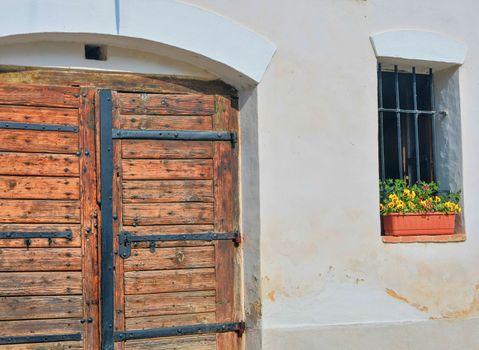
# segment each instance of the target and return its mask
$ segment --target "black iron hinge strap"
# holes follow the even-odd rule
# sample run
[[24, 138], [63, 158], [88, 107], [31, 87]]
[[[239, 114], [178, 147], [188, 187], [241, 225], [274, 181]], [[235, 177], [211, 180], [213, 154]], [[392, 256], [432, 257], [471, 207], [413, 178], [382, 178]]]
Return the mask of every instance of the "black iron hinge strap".
[[100, 156], [101, 178], [101, 220], [102, 224], [101, 237], [101, 311], [101, 350], [114, 350], [114, 329], [115, 325], [114, 318], [114, 261], [113, 238], [113, 196], [113, 156], [112, 123], [113, 117], [112, 113], [113, 109], [112, 92], [108, 90], [100, 90]]
[[191, 233], [172, 234], [152, 235], [146, 235], [142, 236], [138, 235], [134, 235], [128, 232], [122, 232], [119, 236], [119, 255], [125, 259], [131, 256], [131, 243], [148, 242], [150, 243], [150, 249], [153, 253], [156, 248], [156, 242], [186, 241], [204, 241], [227, 240], [232, 240], [237, 244], [241, 243], [241, 236], [240, 232], [236, 231], [234, 232], [213, 232]]
[[77, 341], [81, 340], [81, 333], [74, 333], [70, 334], [46, 335], [24, 336], [4, 336], [0, 337], [0, 345], [11, 344], [15, 344], [38, 343], [52, 342], [67, 341]]
[[225, 131], [186, 131], [164, 130], [142, 130], [120, 129], [112, 129], [112, 135], [113, 139], [139, 139], [162, 140], [171, 140], [194, 141], [230, 141], [235, 143], [237, 139], [237, 133]]
[[51, 245], [54, 238], [62, 238], [72, 240], [72, 233], [69, 229], [65, 231], [0, 231], [0, 239], [24, 239], [25, 247], [28, 249], [32, 243], [32, 239], [38, 238], [43, 239], [48, 239], [48, 244]]
[[78, 132], [78, 127], [74, 126], [65, 125], [45, 124], [20, 123], [16, 122], [6, 122], [0, 121], [0, 129], [11, 129], [24, 130], [47, 131], [53, 131], [74, 132]]
[[69, 229], [65, 231], [0, 231], [0, 239], [27, 239], [44, 238], [48, 239], [59, 238], [64, 238], [70, 240], [72, 239], [72, 233]]
[[210, 324], [202, 324], [173, 327], [139, 330], [120, 332], [115, 332], [115, 341], [123, 341], [135, 339], [142, 339], [164, 337], [178, 336], [211, 333], [216, 333], [237, 332], [240, 337], [242, 336], [245, 330], [245, 322], [230, 322], [232, 323]]

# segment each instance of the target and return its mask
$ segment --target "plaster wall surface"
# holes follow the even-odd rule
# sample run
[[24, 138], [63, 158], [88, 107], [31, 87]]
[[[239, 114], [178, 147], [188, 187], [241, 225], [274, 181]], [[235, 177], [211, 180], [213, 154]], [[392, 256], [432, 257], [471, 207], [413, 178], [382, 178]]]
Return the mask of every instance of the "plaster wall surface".
[[[83, 69], [122, 72], [149, 73], [182, 76], [195, 77], [203, 79], [213, 79], [217, 77], [204, 69], [199, 68], [187, 63], [164, 56], [161, 56], [139, 50], [128, 49], [111, 45], [107, 45], [107, 60], [103, 61], [97, 60], [86, 60], [84, 57], [84, 44], [90, 42], [88, 39], [82, 42], [62, 42], [42, 41], [23, 43], [0, 45], [0, 65], [13, 66], [26, 66], [37, 67]], [[90, 41], [96, 44], [96, 40]]]
[[275, 50], [275, 46], [263, 37], [234, 21], [180, 1], [172, 0], [104, 0], [100, 1], [86, 0], [74, 0], [66, 2], [61, 0], [3, 0], [0, 5], [0, 43], [17, 43], [21, 41], [36, 41], [49, 39], [59, 41], [94, 39], [98, 40], [107, 37], [108, 43], [131, 49], [139, 49], [157, 54], [166, 53], [182, 61], [191, 61], [204, 68], [213, 68], [217, 71], [221, 71], [224, 78], [233, 81], [241, 80], [244, 85], [256, 84], [261, 78]]
[[[277, 52], [258, 86], [240, 91], [242, 139], [247, 145], [242, 148], [242, 182], [243, 220], [246, 237], [245, 259], [251, 258], [251, 265], [246, 260], [246, 312], [259, 319], [246, 337], [259, 337], [249, 345], [253, 349], [272, 349], [479, 349], [479, 218], [475, 213], [479, 210], [478, 157], [479, 68], [474, 64], [479, 58], [477, 19], [479, 4], [471, 0], [452, 2], [428, 0], [302, 0], [293, 2], [286, 0], [188, 0], [187, 3], [228, 18], [267, 38], [277, 46]], [[378, 209], [378, 143], [376, 61], [370, 35], [400, 28], [436, 32], [466, 44], [468, 51], [464, 64], [450, 73], [455, 80], [443, 83], [446, 103], [457, 95], [461, 104], [449, 106], [460, 119], [459, 127], [462, 140], [444, 154], [458, 159], [457, 151], [462, 148], [462, 181], [456, 181], [464, 190], [466, 243], [387, 245], [381, 242]], [[41, 47], [23, 46], [12, 37], [2, 41], [6, 46], [0, 47], [0, 64], [7, 64], [27, 51], [37, 58], [24, 58], [19, 64], [81, 67], [196, 76], [222, 76], [223, 71], [198, 59], [198, 68], [177, 61], [191, 62], [196, 60], [183, 52], [152, 48], [153, 44], [147, 41], [130, 42], [128, 38], [94, 37], [117, 48], [117, 61], [105, 64], [79, 62], [71, 50], [81, 55], [78, 37], [72, 44], [52, 44], [48, 35], [41, 38], [59, 52], [71, 45], [63, 54], [66, 62], [58, 62]], [[78, 10], [67, 13], [68, 26], [58, 26], [58, 32], [82, 33], [95, 32], [104, 35], [116, 35], [124, 29], [125, 35], [161, 38], [150, 23], [145, 32], [132, 25], [127, 14], [123, 23], [115, 22], [113, 2], [98, 2], [99, 11], [90, 12], [91, 7], [75, 1]], [[15, 3], [32, 10], [21, 15], [30, 31], [43, 35], [43, 25], [24, 16], [43, 10], [29, 0], [7, 1], [2, 10], [15, 11]], [[223, 64], [230, 64], [236, 71], [251, 71], [252, 78], [262, 78], [254, 64], [245, 68], [235, 60], [247, 46], [243, 40], [238, 50], [224, 58]], [[2, 35], [14, 34], [21, 21], [5, 18]], [[211, 56], [221, 58], [228, 46], [209, 45]], [[180, 17], [184, 27], [198, 25]], [[133, 2], [122, 0], [124, 13]], [[261, 295], [253, 284], [261, 282]], [[450, 122], [451, 128], [458, 130], [457, 123]], [[90, 14], [90, 21], [84, 21], [85, 14]], [[168, 58], [157, 56], [169, 52]], [[148, 51], [156, 56], [143, 56]]]
[[[475, 320], [479, 314], [479, 222], [476, 213], [479, 208], [478, 159], [479, 104], [476, 97], [479, 92], [479, 69], [475, 63], [479, 57], [477, 22], [478, 3], [468, 0], [452, 2], [428, 0], [343, 0], [261, 1], [189, 0], [188, 2], [231, 18], [268, 38], [277, 45], [277, 51], [257, 90], [260, 187], [263, 349], [474, 349], [478, 347], [479, 334]], [[370, 40], [370, 35], [391, 30], [412, 30], [436, 32], [464, 44], [468, 49], [464, 64], [455, 70], [458, 87], [454, 92], [446, 90], [445, 103], [455, 92], [460, 98], [460, 111], [453, 101], [451, 108], [460, 119], [462, 138], [443, 157], [452, 157], [462, 147], [463, 169], [443, 169], [448, 172], [462, 172], [467, 241], [463, 243], [387, 245], [381, 242], [378, 209], [378, 143], [376, 59]]]

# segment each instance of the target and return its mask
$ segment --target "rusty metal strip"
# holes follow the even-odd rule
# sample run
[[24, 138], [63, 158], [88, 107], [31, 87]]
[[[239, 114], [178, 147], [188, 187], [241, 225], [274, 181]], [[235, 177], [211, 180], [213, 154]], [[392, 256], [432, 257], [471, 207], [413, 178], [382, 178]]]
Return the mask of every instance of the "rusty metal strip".
[[81, 333], [75, 333], [71, 334], [47, 335], [23, 336], [4, 336], [0, 337], [0, 345], [12, 344], [16, 344], [39, 343], [53, 342], [66, 341], [77, 341], [81, 340]]
[[236, 142], [236, 133], [225, 131], [187, 131], [165, 130], [142, 130], [120, 129], [113, 129], [112, 133], [113, 139], [141, 139], [164, 140], [200, 141], [229, 141]]
[[0, 121], [0, 129], [11, 129], [24, 130], [47, 131], [51, 131], [74, 132], [78, 132], [78, 127], [74, 126], [63, 125], [45, 124], [20, 123], [16, 122], [4, 122]]
[[146, 242], [150, 242], [150, 249], [153, 253], [155, 250], [155, 242], [178, 241], [206, 241], [227, 240], [231, 240], [237, 244], [241, 243], [241, 236], [240, 232], [213, 232], [191, 233], [185, 233], [161, 235], [148, 235], [142, 236], [138, 235], [134, 235], [128, 232], [122, 232], [119, 237], [119, 253], [123, 260], [131, 256], [131, 243]]
[[112, 213], [113, 209], [112, 204], [113, 159], [112, 118], [112, 95], [110, 90], [100, 90], [100, 150], [101, 182], [101, 219], [102, 217], [101, 241], [101, 328], [102, 350], [114, 350], [114, 344], [113, 335], [114, 331], [114, 257], [113, 246]]
[[143, 339], [165, 337], [191, 335], [210, 333], [217, 333], [236, 332], [241, 337], [245, 330], [245, 322], [229, 322], [231, 323], [209, 324], [201, 324], [172, 327], [161, 328], [120, 332], [115, 332], [115, 341], [123, 341], [135, 339]]

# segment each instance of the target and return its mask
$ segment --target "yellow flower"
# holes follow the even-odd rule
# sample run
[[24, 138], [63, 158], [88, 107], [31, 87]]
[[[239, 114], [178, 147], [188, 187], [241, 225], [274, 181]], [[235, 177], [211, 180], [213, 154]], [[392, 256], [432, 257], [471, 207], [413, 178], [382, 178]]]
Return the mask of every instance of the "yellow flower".
[[393, 202], [389, 202], [387, 206], [389, 207], [387, 208], [393, 208], [394, 207], [394, 203]]
[[408, 189], [404, 189], [403, 194], [405, 196], [409, 196], [410, 192], [410, 190]]
[[384, 210], [384, 206], [381, 202], [379, 206], [380, 211], [383, 211]]
[[422, 207], [426, 207], [427, 206], [427, 202], [425, 200], [421, 200], [419, 203]]
[[413, 199], [417, 196], [416, 195], [415, 191], [412, 191], [410, 197], [412, 199]]
[[435, 200], [434, 198], [435, 203], [440, 203], [441, 202], [441, 198], [439, 196], [435, 196]]
[[416, 206], [413, 202], [409, 201], [408, 203], [408, 207], [412, 210], [414, 210]]
[[391, 194], [387, 197], [394, 203], [396, 203], [399, 199], [397, 195], [393, 193], [394, 194]]
[[456, 204], [449, 201], [448, 201], [444, 203], [445, 208], [450, 212], [453, 212], [458, 210], [459, 208], [460, 207]]
[[396, 208], [399, 209], [403, 209], [404, 207], [404, 202], [401, 200], [399, 200], [396, 205]]
[[426, 200], [430, 203], [432, 203], [433, 200], [432, 197], [430, 197]]

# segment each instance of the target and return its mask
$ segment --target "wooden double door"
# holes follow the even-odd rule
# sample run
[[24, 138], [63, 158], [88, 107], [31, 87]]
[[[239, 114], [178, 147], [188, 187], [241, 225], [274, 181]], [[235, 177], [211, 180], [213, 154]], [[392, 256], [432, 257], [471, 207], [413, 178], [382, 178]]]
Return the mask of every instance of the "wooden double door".
[[238, 281], [239, 269], [238, 257], [237, 128], [238, 116], [230, 97], [208, 93], [123, 92], [92, 87], [0, 84], [0, 349], [38, 350], [55, 349], [226, 349], [237, 349], [242, 331]]

